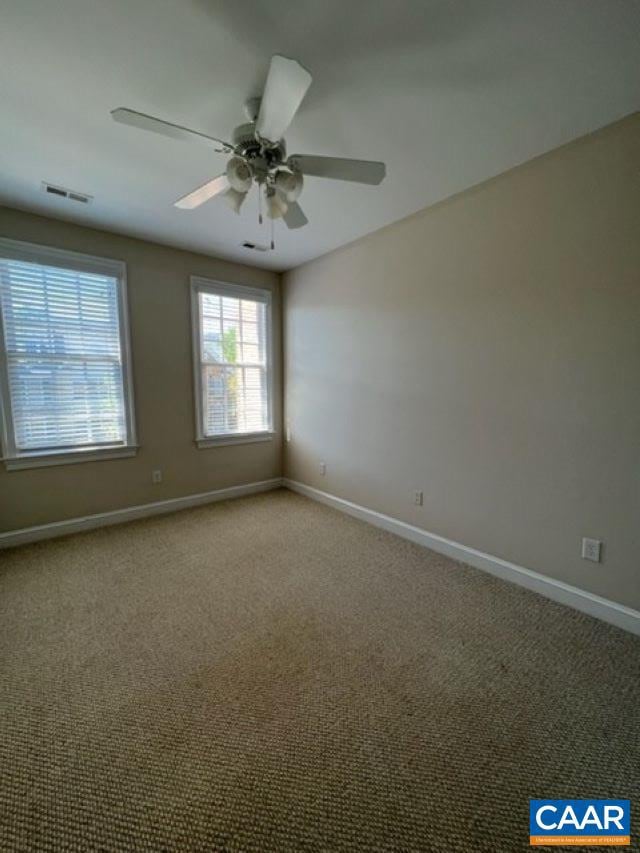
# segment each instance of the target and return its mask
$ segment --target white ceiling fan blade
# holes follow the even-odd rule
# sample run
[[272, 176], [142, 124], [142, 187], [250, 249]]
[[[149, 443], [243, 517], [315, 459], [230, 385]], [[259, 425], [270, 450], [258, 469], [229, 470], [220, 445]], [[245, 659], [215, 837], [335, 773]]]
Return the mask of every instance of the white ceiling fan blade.
[[112, 118], [117, 122], [179, 140], [192, 141], [216, 147], [222, 146], [226, 150], [232, 150], [232, 146], [219, 139], [191, 130], [142, 113], [125, 108], [116, 108], [111, 113]]
[[311, 74], [296, 61], [275, 54], [271, 59], [270, 67], [261, 102], [260, 109], [256, 124], [256, 131], [262, 138], [275, 142], [281, 139], [296, 113], [312, 81]]
[[297, 202], [289, 202], [287, 210], [283, 215], [284, 221], [289, 229], [296, 229], [304, 226], [309, 223], [306, 217], [300, 206]]
[[302, 155], [296, 154], [290, 157], [288, 162], [293, 167], [298, 169], [305, 175], [355, 182], [373, 185], [379, 185], [385, 177], [386, 167], [384, 163], [380, 162], [341, 158]]
[[229, 182], [225, 173], [209, 181], [175, 202], [175, 206], [182, 209], [193, 209], [199, 206], [213, 197], [229, 189]]

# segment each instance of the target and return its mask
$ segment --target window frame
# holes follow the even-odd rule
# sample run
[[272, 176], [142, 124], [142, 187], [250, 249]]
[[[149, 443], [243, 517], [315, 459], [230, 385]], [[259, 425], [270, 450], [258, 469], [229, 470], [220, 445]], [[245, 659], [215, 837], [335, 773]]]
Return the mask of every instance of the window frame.
[[83, 272], [108, 276], [116, 279], [120, 346], [126, 431], [126, 442], [111, 445], [66, 447], [61, 449], [49, 448], [43, 450], [21, 451], [16, 447], [10, 390], [4, 326], [4, 316], [0, 303], [0, 436], [5, 467], [12, 470], [130, 457], [135, 455], [138, 447], [135, 417], [131, 346], [127, 291], [126, 264], [122, 261], [84, 254], [73, 251], [0, 237], [0, 258]]
[[[195, 409], [195, 443], [198, 448], [202, 448], [259, 442], [272, 440], [275, 433], [273, 396], [274, 392], [274, 368], [272, 291], [265, 288], [258, 288], [192, 275], [190, 279], [192, 350]], [[240, 299], [251, 299], [265, 304], [265, 342], [267, 397], [267, 429], [259, 431], [222, 434], [215, 436], [207, 436], [204, 432], [204, 416], [201, 354], [202, 350], [202, 323], [199, 298], [200, 292]]]

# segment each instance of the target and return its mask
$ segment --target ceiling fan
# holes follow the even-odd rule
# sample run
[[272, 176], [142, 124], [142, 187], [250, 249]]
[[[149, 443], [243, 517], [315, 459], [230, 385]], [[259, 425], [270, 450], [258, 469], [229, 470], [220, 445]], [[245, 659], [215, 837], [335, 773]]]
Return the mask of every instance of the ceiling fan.
[[219, 194], [237, 214], [255, 182], [259, 189], [259, 218], [262, 223], [262, 200], [264, 195], [267, 216], [272, 220], [282, 218], [290, 230], [305, 226], [308, 221], [297, 201], [303, 188], [304, 175], [374, 185], [379, 185], [385, 176], [385, 164], [380, 162], [296, 154], [288, 157], [283, 136], [293, 119], [312, 81], [311, 74], [296, 61], [275, 54], [271, 59], [269, 70], [262, 98], [249, 98], [244, 107], [249, 122], [239, 126], [234, 130], [231, 143], [191, 130], [127, 108], [117, 108], [110, 113], [115, 121], [172, 138], [201, 143], [211, 147], [218, 153], [231, 154], [224, 173], [212, 179], [175, 202], [175, 206], [182, 209], [193, 209]]

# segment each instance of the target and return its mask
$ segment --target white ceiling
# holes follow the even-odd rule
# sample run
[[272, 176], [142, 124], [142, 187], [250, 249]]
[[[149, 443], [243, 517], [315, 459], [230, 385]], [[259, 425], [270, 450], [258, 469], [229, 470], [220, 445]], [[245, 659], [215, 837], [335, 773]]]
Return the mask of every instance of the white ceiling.
[[[640, 108], [640, 1], [632, 0], [323, 0], [3, 0], [0, 27], [0, 200], [7, 204], [277, 270], [287, 269], [355, 239]], [[386, 160], [387, 179], [379, 188], [308, 178], [300, 202], [311, 224], [294, 233], [277, 224], [275, 252], [258, 255], [239, 246], [245, 240], [266, 241], [257, 224], [257, 199], [248, 199], [239, 218], [218, 198], [194, 211], [177, 210], [172, 201], [223, 170], [225, 158], [205, 149], [112, 123], [109, 110], [122, 105], [226, 139], [244, 119], [242, 105], [246, 97], [260, 93], [271, 54], [276, 52], [299, 59], [312, 73], [315, 80], [286, 138], [290, 152]], [[90, 208], [45, 195], [39, 186], [43, 180], [94, 195]]]

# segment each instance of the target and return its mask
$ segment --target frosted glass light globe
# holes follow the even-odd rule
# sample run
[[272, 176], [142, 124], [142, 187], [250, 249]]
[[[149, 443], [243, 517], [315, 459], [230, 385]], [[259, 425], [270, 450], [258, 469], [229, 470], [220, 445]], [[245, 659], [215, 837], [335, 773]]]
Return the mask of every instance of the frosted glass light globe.
[[284, 196], [287, 201], [292, 202], [296, 201], [302, 192], [303, 184], [303, 177], [301, 172], [295, 172], [279, 171], [276, 176], [275, 183], [276, 189]]
[[226, 172], [227, 178], [231, 187], [238, 192], [245, 193], [250, 189], [252, 182], [252, 173], [247, 163], [242, 159], [238, 157], [233, 157], [227, 162]]

